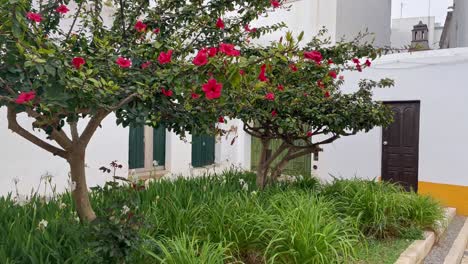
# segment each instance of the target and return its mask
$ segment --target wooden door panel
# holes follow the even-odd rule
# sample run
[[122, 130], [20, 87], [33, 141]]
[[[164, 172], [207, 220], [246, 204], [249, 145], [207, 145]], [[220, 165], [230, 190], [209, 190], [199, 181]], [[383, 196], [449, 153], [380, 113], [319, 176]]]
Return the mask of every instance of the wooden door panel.
[[394, 114], [394, 122], [388, 127], [383, 129], [382, 140], [382, 179], [386, 181], [397, 182], [407, 189], [417, 191], [418, 173], [419, 136], [419, 102], [395, 102], [393, 103], [388, 103]]

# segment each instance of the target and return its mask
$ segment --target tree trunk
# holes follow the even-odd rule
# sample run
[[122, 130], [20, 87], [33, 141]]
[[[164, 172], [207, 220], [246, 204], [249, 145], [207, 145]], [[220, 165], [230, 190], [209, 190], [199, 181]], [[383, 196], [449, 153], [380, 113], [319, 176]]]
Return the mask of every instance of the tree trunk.
[[86, 182], [85, 165], [85, 149], [71, 150], [68, 160], [71, 170], [72, 188], [72, 196], [75, 203], [77, 213], [81, 221], [88, 222], [95, 220], [96, 216], [95, 212], [93, 210], [89, 199], [88, 190]]
[[258, 165], [256, 176], [256, 184], [258, 188], [258, 189], [262, 190], [265, 188], [267, 181], [267, 176], [269, 169], [267, 165], [267, 159], [268, 161], [270, 151], [269, 150], [269, 146], [270, 140], [262, 140], [262, 147], [261, 154]]
[[280, 176], [281, 178], [282, 173], [288, 164], [290, 160], [285, 157], [284, 159], [280, 161], [274, 169], [272, 173], [271, 180], [273, 182], [277, 181]]

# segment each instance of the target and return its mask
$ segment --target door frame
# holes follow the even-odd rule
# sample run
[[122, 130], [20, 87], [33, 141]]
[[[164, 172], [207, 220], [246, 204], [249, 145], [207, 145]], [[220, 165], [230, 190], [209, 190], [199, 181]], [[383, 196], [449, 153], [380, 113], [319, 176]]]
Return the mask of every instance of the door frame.
[[[419, 100], [391, 100], [387, 101], [382, 101], [384, 105], [401, 104], [416, 104], [417, 107], [418, 117], [416, 121], [417, 125], [417, 133], [416, 146], [417, 150], [416, 153], [417, 157], [416, 176], [416, 183], [414, 191], [417, 193], [418, 192], [419, 178], [419, 156], [420, 147], [419, 149], [420, 135], [420, 131], [421, 105], [421, 101]], [[384, 134], [384, 129], [382, 126], [380, 136], [381, 162], [381, 180], [385, 182], [384, 175], [384, 153], [383, 146], [384, 139], [383, 132]]]

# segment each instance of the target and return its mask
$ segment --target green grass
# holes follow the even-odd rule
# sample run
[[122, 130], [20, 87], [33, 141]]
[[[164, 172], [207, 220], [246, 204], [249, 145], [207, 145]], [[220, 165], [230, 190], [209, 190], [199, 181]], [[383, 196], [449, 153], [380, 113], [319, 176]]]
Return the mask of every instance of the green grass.
[[[231, 171], [211, 177], [155, 181], [146, 188], [119, 186], [111, 183], [102, 188], [95, 188], [91, 194], [91, 201], [99, 218], [95, 223], [88, 225], [77, 223], [70, 195], [66, 193], [49, 202], [34, 197], [27, 205], [16, 205], [10, 197], [0, 198], [0, 263], [332, 263], [350, 263], [363, 258], [371, 260], [373, 255], [390, 254], [380, 243], [391, 241], [406, 241], [400, 238], [413, 239], [420, 235], [422, 229], [434, 227], [435, 221], [441, 219], [441, 208], [433, 199], [408, 193], [393, 185], [359, 180], [339, 180], [323, 186], [314, 179], [305, 179], [292, 183], [279, 183], [261, 192], [255, 189], [255, 174]], [[47, 228], [40, 228], [39, 224], [42, 219], [48, 222]], [[370, 242], [368, 255], [360, 250]]]
[[409, 239], [390, 239], [386, 240], [369, 240], [367, 246], [368, 247], [363, 246], [358, 249], [357, 253], [357, 257], [356, 264], [392, 264], [396, 262], [400, 255], [413, 241]]

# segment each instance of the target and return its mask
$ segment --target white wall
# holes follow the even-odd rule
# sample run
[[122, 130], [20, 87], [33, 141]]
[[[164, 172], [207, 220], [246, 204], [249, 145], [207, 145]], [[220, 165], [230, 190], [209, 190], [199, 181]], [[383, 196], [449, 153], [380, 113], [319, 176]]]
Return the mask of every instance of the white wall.
[[[420, 135], [419, 158], [419, 181], [424, 181], [460, 185], [468, 185], [468, 156], [466, 152], [468, 148], [468, 108], [466, 104], [468, 97], [468, 91], [463, 77], [468, 71], [468, 48], [387, 55], [374, 64], [372, 68], [366, 70], [362, 73], [351, 73], [345, 74], [346, 82], [344, 91], [351, 91], [355, 89], [358, 80], [362, 78], [376, 79], [386, 77], [394, 79], [396, 84], [394, 88], [377, 90], [374, 99], [388, 101], [420, 100]], [[367, 178], [375, 178], [381, 175], [381, 129], [377, 128], [366, 134], [362, 133], [355, 136], [339, 139], [335, 143], [325, 147], [320, 162], [322, 169], [320, 177], [324, 179], [330, 179], [329, 173], [347, 178], [355, 176]]]
[[297, 36], [302, 31], [304, 31], [304, 41], [307, 42], [324, 26], [329, 30], [329, 35], [334, 38], [334, 32], [336, 21], [336, 0], [300, 0], [289, 3], [285, 3], [284, 6], [291, 6], [290, 12], [284, 8], [276, 9], [266, 16], [253, 23], [251, 27], [256, 27], [274, 24], [281, 22], [285, 22], [287, 24], [287, 28], [264, 36], [257, 41], [258, 44], [267, 44], [272, 41], [278, 41], [288, 31], [292, 31]]
[[[62, 158], [53, 156], [48, 152], [38, 147], [7, 129], [6, 112], [5, 108], [0, 108], [0, 166], [2, 173], [0, 180], [0, 195], [4, 195], [15, 190], [13, 182], [14, 177], [20, 180], [18, 187], [21, 194], [29, 194], [32, 188], [37, 189], [41, 176], [47, 173], [53, 176], [53, 183], [56, 184], [58, 191], [63, 191], [68, 185], [67, 181], [69, 169], [68, 164]], [[112, 160], [117, 160], [125, 166], [118, 174], [123, 176], [127, 175], [128, 137], [128, 129], [124, 129], [116, 125], [114, 116], [110, 116], [102, 122], [102, 128], [98, 129], [95, 135], [88, 146], [86, 159], [87, 169], [87, 180], [89, 186], [95, 186], [111, 179], [111, 175], [102, 173], [97, 169], [102, 166], [107, 166]], [[26, 128], [31, 128], [31, 119], [24, 115], [20, 115], [18, 122]], [[45, 138], [45, 133], [34, 132], [42, 138]], [[80, 122], [80, 132], [83, 129], [85, 122]]]
[[454, 27], [454, 33], [452, 36], [450, 43], [456, 43], [456, 47], [468, 47], [468, 0], [454, 0], [455, 8], [453, 13], [453, 17], [452, 24]]
[[374, 45], [381, 47], [384, 46], [390, 46], [390, 38], [391, 30], [390, 26], [391, 22], [391, 0], [338, 0], [337, 4], [336, 27], [336, 38], [339, 40], [344, 36], [346, 40], [351, 40], [360, 32], [365, 32], [366, 28], [371, 32], [375, 34], [375, 40]]

